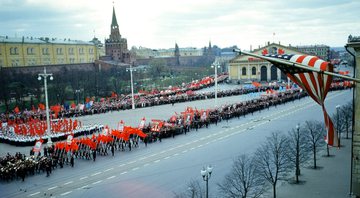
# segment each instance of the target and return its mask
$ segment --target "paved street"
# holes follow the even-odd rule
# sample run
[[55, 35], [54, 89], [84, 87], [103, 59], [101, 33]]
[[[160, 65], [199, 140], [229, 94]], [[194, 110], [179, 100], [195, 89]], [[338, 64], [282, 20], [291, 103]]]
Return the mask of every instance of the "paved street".
[[[146, 148], [144, 144], [131, 151], [122, 152], [116, 151], [114, 158], [110, 156], [98, 157], [96, 162], [76, 159], [74, 168], [67, 167], [55, 170], [51, 176], [46, 178], [44, 174], [28, 177], [22, 182], [0, 183], [0, 197], [125, 197], [172, 197], [174, 192], [187, 190], [186, 183], [192, 180], [202, 180], [200, 173], [202, 167], [210, 164], [214, 167], [212, 176], [209, 182], [210, 194], [215, 197], [216, 193], [216, 184], [221, 182], [230, 169], [233, 159], [237, 156], [244, 153], [253, 153], [271, 132], [278, 130], [286, 132], [298, 123], [302, 123], [307, 120], [324, 120], [321, 108], [308, 97], [298, 101], [292, 102], [237, 119], [233, 119], [228, 122], [224, 121], [216, 125], [212, 125], [207, 129], [202, 129], [168, 139], [150, 144]], [[208, 107], [214, 104], [214, 99], [210, 100], [199, 101], [154, 107], [109, 113], [93, 116], [82, 117], [83, 124], [98, 123], [107, 124], [114, 129], [119, 120], [124, 120], [126, 125], [136, 126], [142, 117], [163, 119], [168, 118], [176, 112], [180, 113], [187, 106], [193, 106], [199, 109]], [[334, 112], [336, 104], [344, 104], [352, 100], [352, 92], [347, 90], [340, 92], [329, 92], [326, 103], [329, 115]], [[219, 98], [219, 104], [238, 102], [249, 98], [249, 96], [236, 96], [225, 98]], [[14, 151], [19, 149], [13, 147], [1, 145], [2, 154], [4, 148]], [[28, 154], [29, 148], [19, 148]], [[205, 185], [205, 181], [200, 183]]]

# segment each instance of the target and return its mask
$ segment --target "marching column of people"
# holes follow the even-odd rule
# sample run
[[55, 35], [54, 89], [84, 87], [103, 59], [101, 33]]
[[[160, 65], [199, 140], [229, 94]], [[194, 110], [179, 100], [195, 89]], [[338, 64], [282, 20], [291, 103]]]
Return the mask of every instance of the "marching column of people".
[[[90, 140], [95, 144], [95, 147], [81, 143], [78, 144], [78, 149], [75, 151], [68, 148], [57, 148], [54, 146], [43, 148], [43, 156], [39, 151], [37, 155], [31, 149], [29, 158], [25, 154], [17, 153], [13, 156], [9, 154], [0, 158], [0, 180], [9, 181], [19, 178], [24, 181], [26, 176], [32, 175], [46, 171], [46, 176], [50, 176], [53, 170], [59, 167], [62, 168], [66, 165], [73, 167], [75, 166], [75, 161], [81, 159], [96, 162], [97, 156], [105, 156], [109, 155], [108, 151], [110, 151], [112, 156], [115, 156], [115, 151], [124, 152], [128, 149], [129, 153], [133, 149], [139, 147], [139, 141], [142, 141], [147, 148], [148, 143], [159, 141], [160, 143], [163, 138], [171, 137], [175, 138], [176, 135], [185, 134], [194, 130], [196, 131], [201, 128], [207, 128], [212, 124], [217, 124], [218, 122], [227, 121], [234, 117], [238, 118], [257, 111], [268, 109], [272, 106], [280, 105], [291, 101], [298, 100], [308, 95], [300, 90], [289, 90], [275, 95], [267, 95], [263, 97], [233, 104], [225, 105], [216, 109], [209, 110], [208, 116], [204, 119], [199, 111], [195, 111], [193, 116], [191, 122], [187, 122], [182, 115], [177, 116], [175, 120], [170, 119], [166, 121], [168, 125], [163, 126], [159, 132], [152, 132], [150, 123], [142, 131], [148, 135], [143, 138], [136, 135], [132, 134], [128, 140], [115, 137], [109, 142], [98, 142], [94, 139]], [[344, 89], [342, 87], [332, 87], [332, 90]], [[100, 129], [97, 129], [96, 133], [100, 133]]]

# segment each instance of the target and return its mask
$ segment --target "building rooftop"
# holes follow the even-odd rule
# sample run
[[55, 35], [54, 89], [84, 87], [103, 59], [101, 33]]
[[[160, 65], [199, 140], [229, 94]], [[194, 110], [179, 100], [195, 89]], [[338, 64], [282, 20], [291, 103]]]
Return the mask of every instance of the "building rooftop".
[[60, 44], [75, 44], [90, 45], [94, 45], [94, 43], [92, 42], [83, 41], [77, 40], [63, 39], [53, 38], [43, 37], [39, 38], [31, 37], [16, 37], [0, 36], [0, 42], [5, 43], [32, 43], [43, 44], [47, 43]]
[[296, 46], [296, 48], [306, 48], [321, 47], [329, 47], [329, 46], [322, 44], [317, 44], [315, 45], [306, 45]]

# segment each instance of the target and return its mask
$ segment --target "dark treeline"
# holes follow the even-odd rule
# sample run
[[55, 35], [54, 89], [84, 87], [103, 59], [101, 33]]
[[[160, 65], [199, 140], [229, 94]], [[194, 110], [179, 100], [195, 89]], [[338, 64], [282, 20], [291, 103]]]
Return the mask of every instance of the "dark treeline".
[[[70, 99], [80, 103], [84, 101], [86, 97], [106, 97], [110, 96], [112, 91], [119, 93], [117, 94], [129, 93], [129, 90], [123, 88], [129, 85], [130, 75], [126, 74], [126, 68], [112, 68], [107, 70], [97, 71], [85, 71], [77, 69], [71, 69], [65, 68], [60, 71], [62, 72], [53, 73], [54, 78], [51, 82], [48, 78], [48, 89], [49, 105], [54, 104], [63, 104]], [[4, 106], [4, 111], [12, 111], [15, 106], [17, 106], [22, 110], [26, 108], [29, 109], [34, 105], [36, 109], [39, 102], [45, 103], [44, 94], [44, 80], [39, 81], [37, 73], [35, 74], [29, 74], [10, 72], [4, 70], [0, 70], [0, 91], [1, 89], [0, 100]]]

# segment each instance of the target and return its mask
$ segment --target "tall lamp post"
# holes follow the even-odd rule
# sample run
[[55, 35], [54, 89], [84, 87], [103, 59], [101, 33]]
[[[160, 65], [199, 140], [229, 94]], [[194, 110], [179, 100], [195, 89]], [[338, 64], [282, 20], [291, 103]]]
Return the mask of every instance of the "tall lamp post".
[[336, 127], [338, 138], [338, 147], [340, 147], [340, 140], [341, 136], [340, 138], [341, 134], [340, 132], [340, 128], [339, 124], [340, 126], [339, 119], [339, 114], [340, 110], [339, 112], [341, 106], [339, 104], [338, 106], [337, 104], [336, 109], [337, 119], [336, 117], [337, 121], [336, 120], [337, 124]]
[[76, 89], [75, 92], [77, 95], [77, 104], [79, 104], [79, 98], [81, 90], [80, 89]]
[[51, 128], [49, 114], [48, 98], [47, 85], [47, 78], [49, 77], [50, 80], [53, 80], [53, 77], [51, 73], [46, 73], [46, 67], [44, 67], [44, 73], [42, 73], [38, 74], [38, 79], [39, 81], [43, 79], [44, 79], [44, 83], [45, 97], [46, 113], [47, 129], [48, 141], [48, 145], [50, 145], [52, 144], [51, 135]]
[[131, 93], [132, 99], [131, 97], [132, 101], [132, 109], [135, 109], [134, 95], [133, 84], [133, 74], [132, 72], [137, 70], [131, 66], [133, 65], [131, 63], [129, 68], [126, 68], [126, 71], [130, 71], [131, 89]]
[[211, 176], [212, 170], [213, 169], [211, 165], [207, 165], [209, 166], [207, 168], [203, 167], [202, 171], [201, 169], [201, 174], [203, 178], [203, 179], [206, 183], [206, 198], [208, 198], [208, 180], [209, 180]]
[[218, 77], [217, 73], [217, 69], [221, 67], [220, 66], [218, 62], [216, 60], [211, 66], [211, 68], [215, 68], [215, 79], [214, 77], [215, 81], [215, 106], [216, 108], [218, 104], [217, 99], [218, 88], [218, 84], [217, 79], [218, 81], [217, 75]]

